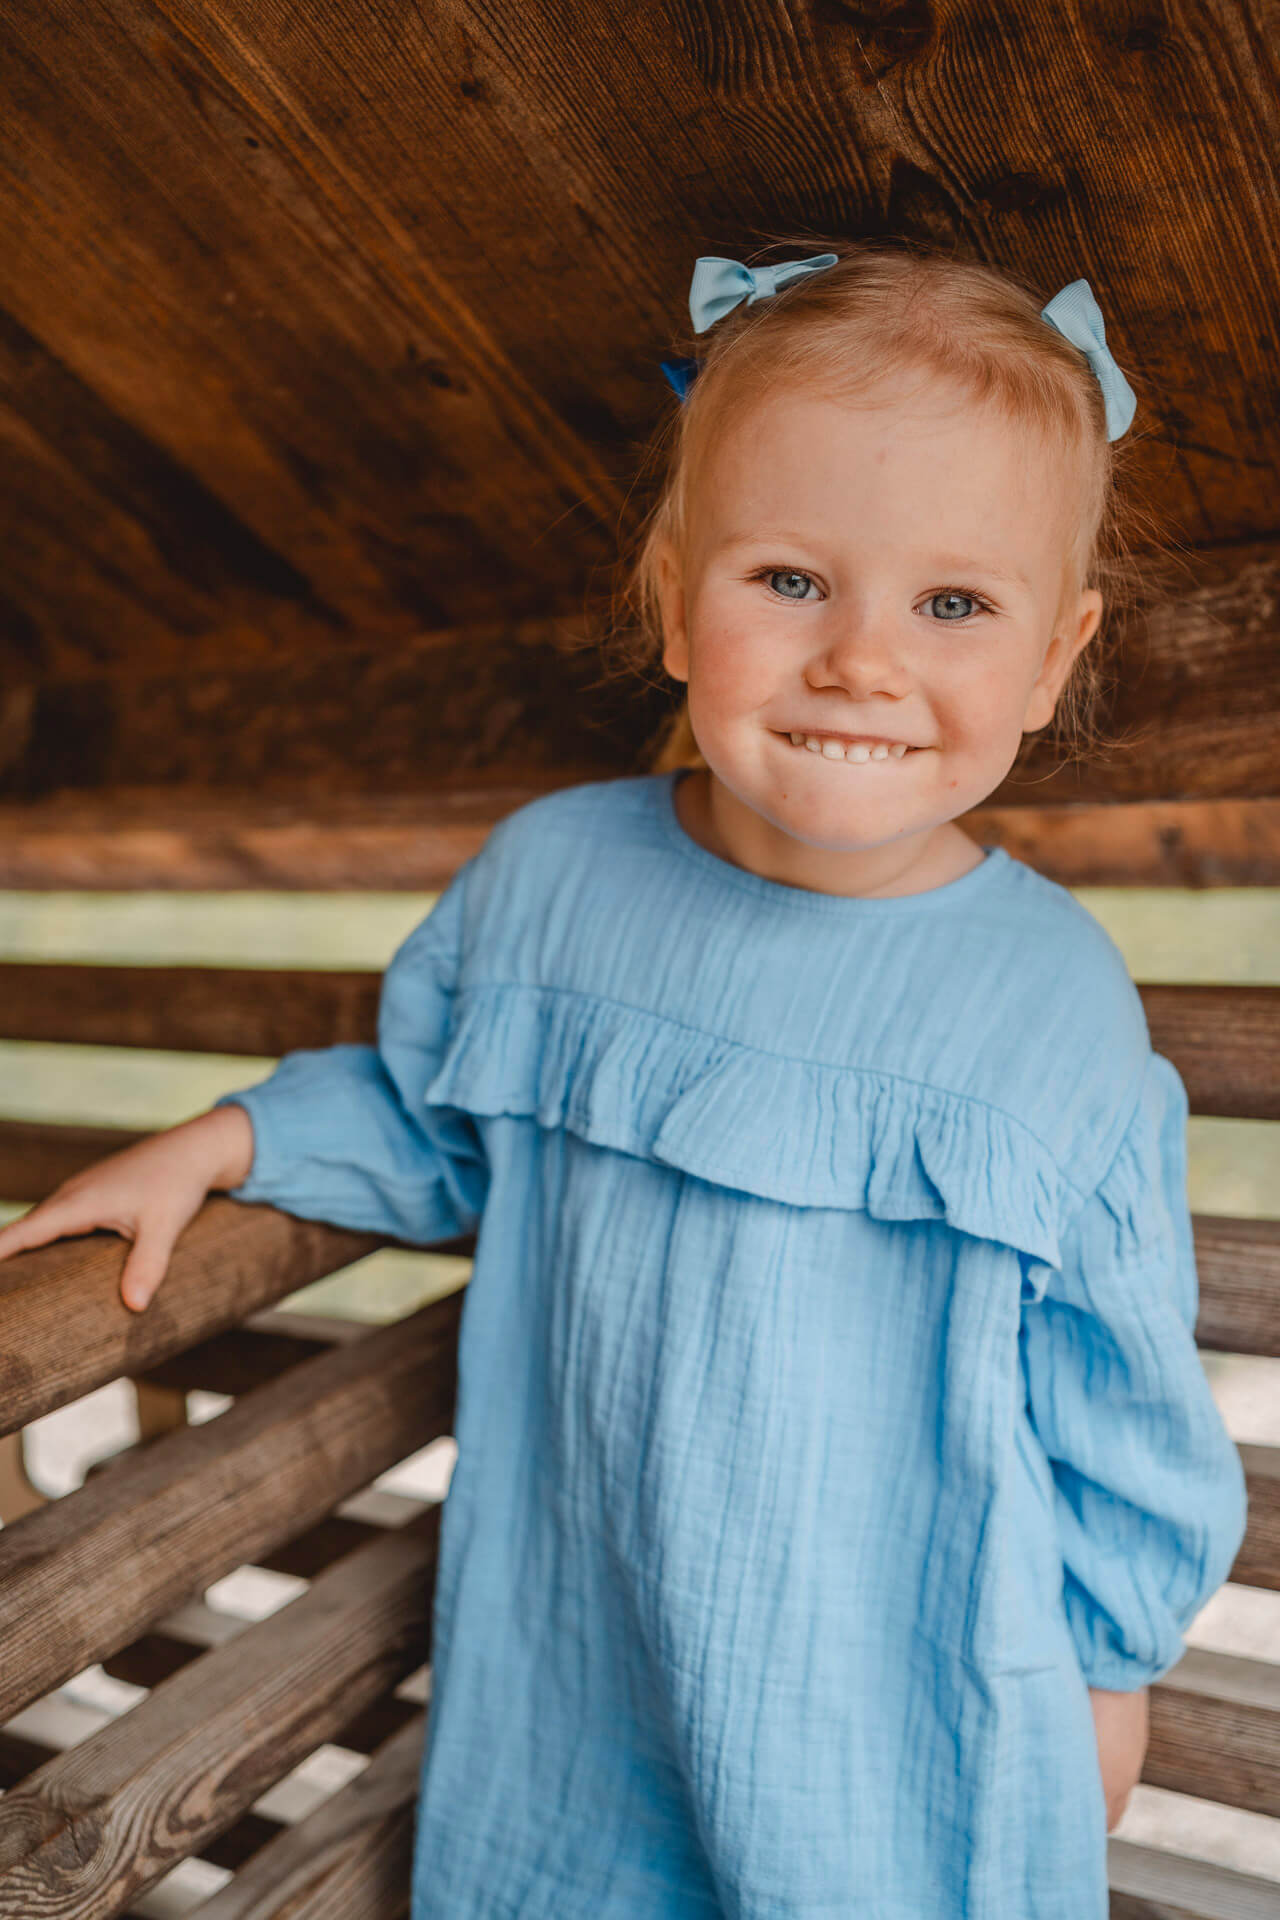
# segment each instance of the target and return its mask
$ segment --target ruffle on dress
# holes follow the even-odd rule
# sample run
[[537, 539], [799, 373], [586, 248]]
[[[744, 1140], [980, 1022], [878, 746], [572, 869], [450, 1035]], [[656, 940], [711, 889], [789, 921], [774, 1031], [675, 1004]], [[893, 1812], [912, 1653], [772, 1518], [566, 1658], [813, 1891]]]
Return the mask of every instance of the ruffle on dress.
[[607, 998], [519, 982], [460, 987], [441, 1063], [425, 1090], [426, 1103], [479, 1116], [531, 1116], [544, 1128], [563, 1127], [592, 1144], [671, 1165], [700, 1179], [794, 1206], [862, 1209], [884, 1221], [942, 1220], [966, 1234], [1008, 1245], [1049, 1268], [1059, 1263], [1062, 1228], [1084, 1199], [1045, 1145], [1018, 1120], [979, 1101], [880, 1071], [776, 1055]]

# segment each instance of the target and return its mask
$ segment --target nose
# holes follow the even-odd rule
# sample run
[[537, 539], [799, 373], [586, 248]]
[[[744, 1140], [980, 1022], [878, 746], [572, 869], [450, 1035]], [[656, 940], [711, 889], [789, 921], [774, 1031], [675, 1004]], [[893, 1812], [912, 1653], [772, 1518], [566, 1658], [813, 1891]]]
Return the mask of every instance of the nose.
[[861, 698], [878, 692], [898, 699], [910, 690], [905, 651], [888, 618], [844, 613], [827, 635], [804, 671], [807, 682], [815, 688], [838, 686]]

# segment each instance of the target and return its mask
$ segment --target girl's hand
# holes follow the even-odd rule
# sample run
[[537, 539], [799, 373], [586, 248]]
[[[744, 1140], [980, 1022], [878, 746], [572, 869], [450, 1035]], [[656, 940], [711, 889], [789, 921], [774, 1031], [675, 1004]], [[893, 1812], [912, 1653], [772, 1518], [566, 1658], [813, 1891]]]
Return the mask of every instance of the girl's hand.
[[1108, 1833], [1117, 1826], [1125, 1811], [1133, 1787], [1138, 1783], [1149, 1737], [1149, 1689], [1125, 1692], [1089, 1688], [1106, 1803]]
[[92, 1165], [63, 1184], [28, 1213], [0, 1231], [0, 1258], [68, 1236], [106, 1227], [134, 1241], [121, 1275], [121, 1296], [125, 1304], [138, 1312], [146, 1308], [164, 1277], [175, 1242], [212, 1189], [238, 1186], [248, 1175], [254, 1154], [252, 1123], [243, 1107], [229, 1104], [135, 1144]]

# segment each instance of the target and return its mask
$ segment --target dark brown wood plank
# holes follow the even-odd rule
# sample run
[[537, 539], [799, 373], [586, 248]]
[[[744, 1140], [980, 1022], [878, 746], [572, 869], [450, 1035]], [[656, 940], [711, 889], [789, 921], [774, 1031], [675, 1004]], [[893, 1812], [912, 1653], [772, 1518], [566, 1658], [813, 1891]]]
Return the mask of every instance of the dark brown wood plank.
[[[569, 617], [644, 494], [628, 492], [640, 439], [674, 404], [655, 366], [683, 327], [689, 264], [700, 250], [745, 251], [772, 232], [901, 233], [1015, 267], [1046, 293], [1086, 269], [1143, 407], [1139, 432], [1123, 451], [1135, 484], [1206, 563], [1141, 642], [1125, 636], [1120, 718], [1153, 725], [1138, 757], [1004, 793], [1008, 806], [1097, 795], [1270, 793], [1275, 756], [1274, 519], [1278, 248], [1273, 227], [1278, 92], [1267, 22], [1252, 0], [1219, 15], [1191, 5], [1153, 27], [1095, 13], [1067, 34], [1048, 0], [998, 20], [972, 4], [892, 19], [842, 7], [803, 11], [587, 8], [568, 31], [559, 8], [533, 4], [501, 28], [475, 3], [394, 21], [371, 4], [248, 14], [183, 0], [117, 0], [93, 22], [66, 2], [2, 29], [13, 184], [0, 225], [8, 272], [1, 358], [9, 546], [5, 776], [15, 793], [101, 787], [125, 775], [172, 786], [199, 767], [210, 786], [276, 776], [269, 743], [281, 740], [287, 777], [304, 786], [391, 784], [435, 759], [505, 751], [378, 680], [373, 655], [431, 633], [492, 688], [508, 675], [455, 638], [474, 621]], [[586, 690], [519, 676], [519, 732], [549, 740], [562, 712], [578, 734]], [[1078, 210], [1105, 200], [1109, 218], [1081, 259]], [[352, 682], [335, 662], [353, 645], [366, 651]], [[397, 734], [380, 762], [368, 717]], [[613, 742], [595, 740], [599, 768], [620, 763]], [[1160, 247], [1148, 246], [1152, 202], [1160, 206]], [[642, 746], [640, 693], [626, 741]], [[425, 714], [412, 741], [399, 716]]]
[[1192, 1219], [1200, 1295], [1196, 1342], [1207, 1350], [1280, 1357], [1280, 1221], [1197, 1214]]
[[451, 784], [419, 793], [371, 795], [308, 792], [304, 798], [274, 798], [255, 792], [184, 787], [103, 789], [90, 798], [65, 792], [37, 802], [0, 803], [0, 883], [3, 887], [101, 890], [348, 889], [439, 891], [483, 844], [498, 819], [566, 781], [562, 777], [492, 787], [461, 775]]
[[265, 1790], [419, 1664], [429, 1646], [429, 1616], [439, 1512], [435, 1510], [339, 1562], [297, 1600], [163, 1683], [128, 1713], [33, 1774], [0, 1799], [0, 1915], [5, 1920], [52, 1920], [74, 1895], [78, 1920], [106, 1920], [180, 1859], [189, 1857], [246, 1811]]
[[1150, 1691], [1150, 1739], [1141, 1777], [1144, 1783], [1274, 1817], [1280, 1812], [1280, 1663], [1240, 1658], [1193, 1648]]
[[[25, 799], [129, 783], [159, 790], [229, 790], [295, 803], [326, 794], [428, 793], [444, 780], [565, 783], [646, 771], [654, 731], [674, 708], [676, 689], [655, 667], [646, 677], [602, 675], [600, 651], [566, 623], [536, 622], [386, 643], [364, 638], [337, 651], [312, 648], [296, 659], [266, 665], [198, 670], [191, 662], [169, 672], [83, 680], [43, 676], [13, 709], [10, 746], [0, 772], [0, 796]], [[1280, 795], [1280, 659], [1274, 610], [1280, 599], [1280, 559], [1272, 550], [1243, 568], [1266, 577], [1247, 594], [1235, 579], [1181, 594], [1174, 609], [1123, 633], [1116, 690], [1102, 721], [1123, 743], [1110, 755], [1079, 764], [1061, 760], [1046, 735], [1028, 735], [1020, 759], [985, 804], [1004, 809], [1103, 802], [1256, 800]], [[1201, 570], [1223, 564], [1212, 552], [1200, 559]]]
[[[493, 603], [497, 582], [526, 613], [566, 595], [566, 581], [598, 562], [623, 492], [592, 445], [546, 397], [443, 270], [445, 246], [461, 267], [468, 240], [450, 205], [447, 174], [377, 113], [383, 165], [418, 181], [410, 219], [393, 206], [387, 180], [361, 182], [352, 141], [327, 112], [366, 119], [370, 106], [349, 63], [368, 36], [395, 48], [392, 27], [371, 7], [336, 65], [320, 50], [343, 16], [328, 8], [315, 46], [222, 20], [207, 9], [121, 1], [87, 33], [76, 8], [53, 8], [36, 28], [11, 12], [2, 34], [12, 181], [2, 221], [11, 353], [11, 516], [18, 534], [8, 586], [48, 651], [117, 652], [110, 629], [173, 659], [219, 624], [224, 652], [253, 652], [274, 626], [295, 634], [452, 625]], [[457, 98], [457, 68], [444, 43], [408, 84]], [[58, 528], [79, 523], [82, 537], [52, 577]], [[110, 621], [96, 646], [85, 633], [93, 607]], [[511, 462], [526, 469], [519, 497], [510, 490]], [[510, 310], [517, 338], [526, 325], [522, 301]], [[439, 243], [422, 244], [428, 206]]]
[[[368, 971], [203, 967], [146, 967], [0, 962], [0, 1035], [7, 1039], [126, 1046], [274, 1057], [294, 1045], [306, 1048], [374, 1038], [381, 975]], [[286, 1033], [299, 1038], [281, 1044]]]
[[[558, 769], [554, 782], [539, 787], [494, 789], [461, 785], [418, 795], [311, 793], [303, 800], [206, 789], [102, 789], [90, 799], [66, 793], [23, 805], [0, 803], [0, 886], [36, 890], [270, 890], [439, 891], [480, 847], [497, 820], [543, 791], [574, 783]], [[1264, 800], [975, 808], [960, 821], [979, 844], [997, 844], [1061, 885], [1192, 888], [1280, 886], [1280, 802]]]
[[234, 1397], [279, 1376], [286, 1369], [333, 1347], [363, 1337], [365, 1327], [359, 1322], [330, 1315], [312, 1315], [273, 1309], [250, 1317], [242, 1326], [217, 1334], [144, 1370], [134, 1378], [156, 1387], [184, 1392], [195, 1386]]
[[[146, 1047], [274, 1057], [292, 1049], [374, 1040], [380, 975], [371, 971], [118, 966], [0, 962], [0, 1038]], [[1259, 1119], [1280, 1119], [1280, 986], [1138, 984], [1155, 1048], [1173, 1060], [1186, 1082], [1193, 1113]]]
[[[208, 1336], [240, 1323], [247, 1315], [388, 1243], [383, 1238], [302, 1221], [271, 1209], [213, 1197], [180, 1238], [165, 1281], [143, 1314], [130, 1311], [119, 1297], [119, 1278], [129, 1249], [121, 1237], [103, 1232], [69, 1239], [0, 1261], [0, 1430], [11, 1431], [115, 1378], [136, 1373]], [[439, 1243], [442, 1252], [470, 1254], [474, 1237]], [[76, 1325], [76, 1341], [65, 1338], [68, 1324]]]
[[267, 1846], [221, 1890], [199, 1906], [191, 1920], [327, 1920], [336, 1915], [359, 1915], [362, 1920], [400, 1920], [409, 1913], [414, 1815], [427, 1716], [419, 1712], [375, 1751], [367, 1768], [348, 1785]]
[[1280, 985], [1232, 986], [1138, 983], [1154, 1047], [1173, 1061], [1185, 1081], [1192, 1114], [1270, 1120], [1280, 1118]]
[[73, 1492], [0, 1531], [0, 1635], [6, 1654], [0, 1677], [0, 1722], [138, 1634], [188, 1596], [329, 1513], [336, 1503], [451, 1427], [455, 1386], [455, 1350], [461, 1298], [456, 1294], [307, 1362], [238, 1401], [217, 1419], [169, 1433]]
[[1246, 1536], [1228, 1577], [1232, 1582], [1280, 1591], [1280, 1447], [1253, 1443], [1238, 1443], [1245, 1470], [1248, 1501], [1248, 1520]]
[[29, 1202], [43, 1197], [83, 1168], [145, 1136], [136, 1130], [0, 1120], [0, 1197], [10, 1202]]

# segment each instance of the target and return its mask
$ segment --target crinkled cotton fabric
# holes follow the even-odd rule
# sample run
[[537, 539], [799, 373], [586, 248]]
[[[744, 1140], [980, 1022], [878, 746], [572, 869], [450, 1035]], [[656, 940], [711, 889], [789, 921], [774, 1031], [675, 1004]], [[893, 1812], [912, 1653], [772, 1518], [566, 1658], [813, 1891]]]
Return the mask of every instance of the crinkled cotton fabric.
[[396, 954], [383, 983], [377, 1045], [299, 1052], [239, 1099], [254, 1123], [254, 1168], [236, 1197], [421, 1243], [477, 1232], [460, 1329], [455, 1471], [444, 1508], [433, 1616], [432, 1693], [416, 1820], [411, 1920], [832, 1920], [1105, 1920], [1105, 1809], [1087, 1688], [1141, 1689], [1177, 1663], [1186, 1626], [1226, 1577], [1244, 1532], [1244, 1475], [1193, 1344], [1198, 1292], [1185, 1190], [1186, 1091], [1172, 1063], [1152, 1051], [1141, 1000], [1114, 943], [1070, 893], [996, 847], [961, 878], [921, 895], [859, 900], [792, 888], [722, 861], [681, 826], [671, 773], [584, 784], [541, 797], [503, 820]]

